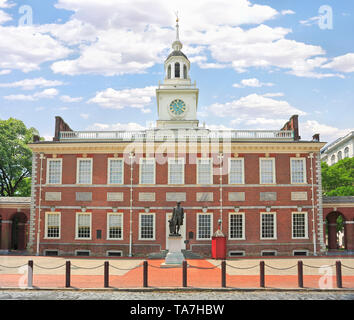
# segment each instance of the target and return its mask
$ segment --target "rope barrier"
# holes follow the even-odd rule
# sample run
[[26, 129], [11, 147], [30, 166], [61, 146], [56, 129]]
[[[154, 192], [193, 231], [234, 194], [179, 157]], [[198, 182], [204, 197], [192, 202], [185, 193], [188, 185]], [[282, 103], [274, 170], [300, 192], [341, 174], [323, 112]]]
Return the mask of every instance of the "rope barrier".
[[221, 266], [221, 264], [218, 265], [213, 267], [202, 267], [194, 266], [189, 264], [186, 266], [193, 268], [206, 270], [209, 269], [215, 269]]
[[291, 268], [297, 267], [297, 265], [291, 266], [292, 267], [282, 268], [278, 268], [270, 266], [266, 264], [265, 265], [265, 266], [271, 268], [271, 269], [280, 270], [278, 271], [293, 269]]
[[26, 263], [26, 264], [18, 266], [6, 266], [0, 265], [0, 267], [7, 268], [14, 268], [14, 269], [18, 268], [29, 265]]
[[257, 265], [250, 267], [238, 267], [230, 265], [226, 263], [226, 266], [236, 269], [245, 270], [252, 269], [260, 266], [259, 265], [258, 263]]
[[332, 265], [317, 266], [312, 266], [304, 264], [302, 265], [310, 268], [317, 268], [318, 269], [326, 267], [334, 267], [335, 265], [336, 264]]
[[49, 270], [58, 269], [66, 265], [65, 264], [65, 263], [61, 265], [56, 267], [45, 267], [35, 264], [33, 265], [36, 267], [43, 269]]
[[138, 265], [132, 268], [127, 269], [123, 268], [120, 268], [113, 265], [110, 265], [108, 266], [118, 270], [127, 271], [133, 270], [137, 268], [139, 268], [143, 266], [141, 263], [140, 265]]
[[351, 267], [341, 264], [341, 266], [346, 268], [354, 270], [354, 268], [352, 267]]
[[104, 264], [98, 265], [100, 266], [90, 267], [81, 267], [71, 264], [71, 267], [77, 269], [88, 269], [86, 270], [96, 269], [104, 266]]
[[[162, 267], [160, 266], [156, 266], [149, 264], [148, 265], [148, 266], [156, 269], [162, 269]], [[177, 268], [181, 268], [181, 266], [169, 266], [169, 269]]]

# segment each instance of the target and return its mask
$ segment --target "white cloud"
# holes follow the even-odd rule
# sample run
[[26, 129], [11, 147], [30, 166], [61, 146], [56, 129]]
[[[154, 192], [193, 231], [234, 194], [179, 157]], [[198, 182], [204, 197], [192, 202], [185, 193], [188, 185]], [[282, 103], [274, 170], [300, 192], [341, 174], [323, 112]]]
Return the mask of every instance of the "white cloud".
[[82, 113], [81, 112], [80, 117], [86, 120], [90, 117], [90, 115], [86, 113]]
[[288, 9], [289, 10], [282, 10], [281, 13], [283, 15], [292, 15], [296, 13], [292, 10]]
[[144, 130], [148, 128], [137, 123], [131, 122], [129, 123], [119, 123], [111, 124], [99, 123], [95, 123], [87, 128], [87, 130], [107, 131], [131, 131]]
[[9, 69], [17, 69], [24, 72], [28, 72], [39, 69], [40, 64], [50, 61], [64, 58], [72, 51], [48, 35], [37, 32], [36, 28], [27, 26], [23, 27], [16, 27], [10, 26], [8, 27], [0, 26], [0, 68]]
[[16, 5], [15, 3], [11, 2], [8, 0], [0, 0], [0, 8], [10, 8]]
[[149, 86], [149, 87], [117, 90], [110, 88], [106, 89], [105, 91], [97, 92], [95, 97], [89, 100], [88, 103], [95, 103], [99, 104], [102, 108], [122, 109], [125, 107], [129, 107], [134, 108], [143, 109], [152, 102], [152, 98], [155, 97], [156, 86]]
[[25, 95], [21, 94], [4, 96], [4, 98], [8, 100], [27, 101], [35, 101], [44, 98], [50, 99], [56, 97], [54, 96], [58, 95], [58, 90], [54, 88], [48, 88], [50, 89], [46, 89], [40, 92], [37, 92], [31, 95]]
[[51, 87], [64, 85], [65, 84], [61, 81], [55, 80], [47, 80], [41, 77], [40, 78], [28, 79], [26, 79], [10, 83], [0, 83], [0, 87], [14, 88], [19, 87], [23, 89], [24, 90], [32, 90], [38, 87], [42, 88], [43, 87]]
[[279, 92], [277, 93], [269, 93], [263, 94], [263, 97], [283, 97], [284, 95], [284, 93]]
[[79, 102], [83, 100], [83, 97], [71, 97], [67, 95], [62, 95], [60, 98], [61, 101], [70, 103]]
[[305, 26], [311, 26], [315, 24], [318, 24], [321, 18], [320, 16], [315, 16], [305, 20], [301, 20], [300, 23], [301, 24]]
[[351, 73], [349, 72], [354, 72], [354, 53], [349, 53], [344, 55], [336, 57], [330, 62], [322, 66], [322, 68], [330, 68], [340, 72]]
[[2, 10], [0, 10], [0, 24], [4, 24], [4, 23], [12, 20], [12, 17], [8, 14]]
[[257, 87], [270, 86], [274, 86], [274, 84], [272, 83], [264, 83], [260, 82], [257, 78], [251, 78], [249, 79], [243, 79], [240, 84], [233, 84], [233, 87], [239, 88], [248, 87]]
[[4, 70], [0, 70], [0, 75], [6, 75], [11, 73], [11, 70], [9, 69], [2, 69]]

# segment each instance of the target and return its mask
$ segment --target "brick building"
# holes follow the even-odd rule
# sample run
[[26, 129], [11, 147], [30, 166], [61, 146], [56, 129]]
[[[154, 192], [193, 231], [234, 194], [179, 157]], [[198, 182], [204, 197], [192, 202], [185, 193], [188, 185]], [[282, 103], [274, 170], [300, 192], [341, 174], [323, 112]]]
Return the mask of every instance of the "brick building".
[[311, 141], [302, 141], [299, 135], [298, 118], [295, 114], [280, 130], [258, 131], [233, 130], [229, 131], [209, 130], [198, 125], [197, 112], [199, 90], [189, 77], [190, 62], [182, 50], [182, 44], [179, 39], [177, 23], [176, 39], [172, 45], [173, 50], [165, 61], [165, 78], [156, 91], [158, 116], [156, 128], [139, 131], [109, 131], [101, 132], [74, 131], [60, 117], [56, 117], [54, 141], [36, 141], [30, 145], [33, 152], [32, 200], [28, 248], [34, 253], [43, 254], [107, 256], [142, 256], [149, 253], [167, 250], [168, 220], [177, 201], [181, 201], [185, 211], [181, 240], [185, 249], [207, 256], [211, 255], [211, 238], [219, 227], [227, 238], [227, 256], [320, 254], [326, 251], [323, 221], [321, 185], [320, 150], [324, 145], [316, 134]]

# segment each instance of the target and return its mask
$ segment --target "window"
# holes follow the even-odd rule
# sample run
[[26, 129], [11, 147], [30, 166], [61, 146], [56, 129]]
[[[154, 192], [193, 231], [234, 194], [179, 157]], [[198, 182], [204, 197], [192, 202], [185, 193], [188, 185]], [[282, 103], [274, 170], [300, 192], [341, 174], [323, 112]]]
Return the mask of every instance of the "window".
[[291, 183], [296, 184], [301, 184], [306, 183], [306, 159], [304, 158], [291, 158]]
[[175, 64], [175, 78], [180, 78], [180, 65], [177, 61]]
[[47, 256], [57, 256], [59, 255], [59, 251], [57, 250], [44, 250], [44, 255]]
[[293, 252], [293, 256], [308, 256], [308, 250], [294, 250]]
[[266, 212], [268, 213], [261, 213], [261, 221], [260, 225], [261, 229], [261, 239], [276, 239], [277, 235], [276, 234], [276, 214], [274, 213], [270, 213]]
[[260, 184], [274, 184], [275, 182], [275, 159], [273, 158], [261, 158], [260, 161]]
[[78, 159], [77, 166], [77, 183], [80, 184], [91, 184], [92, 182], [92, 159], [88, 159], [84, 158], [85, 159]]
[[124, 171], [124, 163], [123, 159], [118, 159], [114, 158], [112, 159], [108, 159], [108, 184], [123, 184], [124, 178], [123, 179]]
[[347, 146], [344, 150], [344, 158], [348, 158], [349, 156], [349, 149]]
[[91, 213], [77, 213], [76, 218], [76, 239], [91, 239]]
[[119, 257], [123, 256], [123, 252], [119, 250], [110, 250], [109, 252], [108, 250], [106, 255], [110, 257]]
[[50, 184], [61, 184], [62, 174], [62, 159], [48, 159], [47, 162], [47, 183]]
[[212, 168], [212, 159], [208, 158], [203, 158], [205, 159], [197, 159], [197, 184], [212, 184], [213, 181], [212, 180], [213, 175]]
[[340, 150], [337, 155], [338, 161], [342, 160], [342, 153]]
[[139, 217], [140, 222], [139, 225], [139, 240], [155, 240], [155, 214], [151, 213], [147, 214], [145, 213], [141, 213]]
[[197, 240], [210, 240], [212, 236], [212, 222], [213, 224], [212, 217], [213, 217], [212, 213], [201, 213], [197, 214]]
[[334, 164], [336, 160], [335, 159], [335, 155], [332, 155], [331, 158], [331, 164]]
[[107, 239], [112, 240], [122, 240], [123, 238], [123, 214], [121, 213], [108, 213], [107, 216]]
[[171, 184], [184, 184], [184, 158], [174, 159], [169, 158], [171, 159], [168, 159], [168, 183]]
[[60, 213], [56, 212], [47, 212], [45, 215], [45, 238], [52, 238], [59, 239], [60, 237]]
[[229, 239], [236, 240], [236, 239], [240, 240], [244, 240], [245, 238], [245, 230], [244, 213], [230, 213], [229, 216]]
[[229, 257], [241, 256], [245, 256], [245, 251], [229, 251]]
[[155, 184], [155, 159], [151, 159], [143, 158], [145, 159], [140, 159], [140, 184]]
[[171, 79], [171, 65], [168, 66], [167, 74], [167, 78], [170, 79]]
[[75, 253], [76, 256], [90, 256], [90, 250], [76, 250]]
[[261, 252], [261, 256], [275, 256], [277, 255], [277, 251], [275, 250], [264, 250]]
[[183, 69], [184, 79], [187, 79], [187, 69], [186, 65], [183, 65]]
[[244, 159], [230, 159], [229, 162], [229, 184], [244, 184]]
[[292, 238], [297, 239], [301, 239], [308, 238], [308, 225], [307, 212], [293, 212], [292, 215]]

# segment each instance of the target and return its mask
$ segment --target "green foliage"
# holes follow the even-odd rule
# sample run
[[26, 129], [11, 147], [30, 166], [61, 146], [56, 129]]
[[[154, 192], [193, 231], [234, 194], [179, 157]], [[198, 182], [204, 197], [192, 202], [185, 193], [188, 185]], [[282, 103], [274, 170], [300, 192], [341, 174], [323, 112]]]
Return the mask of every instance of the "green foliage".
[[326, 162], [322, 162], [321, 166], [322, 170], [322, 180], [323, 192], [325, 196], [354, 196], [354, 158], [346, 158], [339, 161], [335, 164], [329, 167]]
[[10, 117], [8, 120], [0, 120], [0, 196], [26, 196], [30, 195], [28, 185], [31, 174], [32, 160], [32, 153], [27, 144], [33, 141], [33, 135], [38, 135], [38, 131], [33, 128], [26, 128], [25, 124], [21, 121]]

